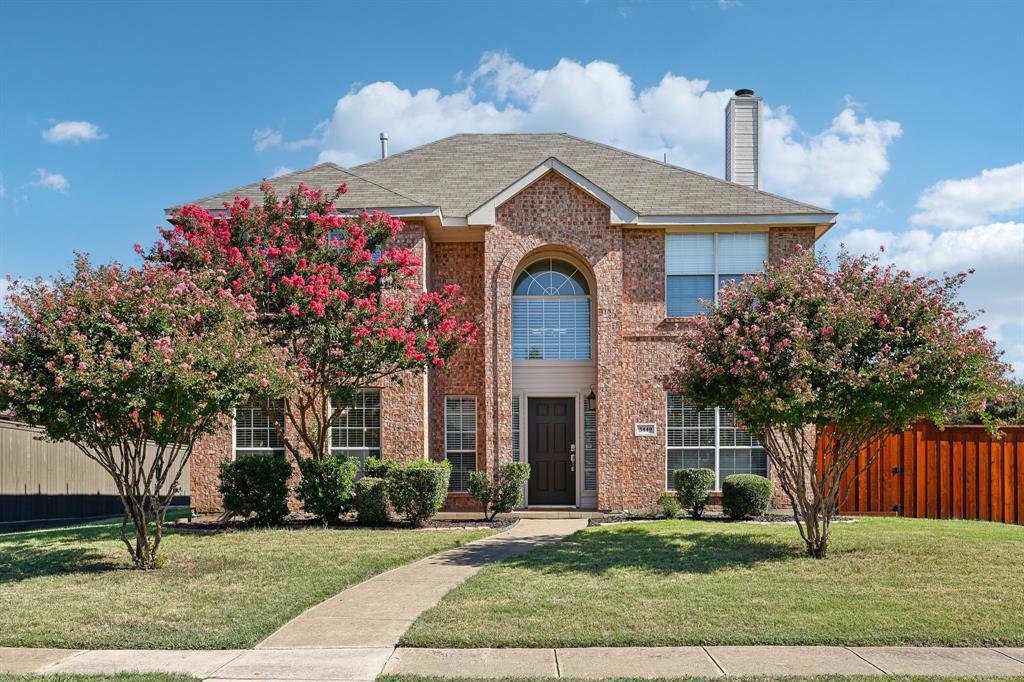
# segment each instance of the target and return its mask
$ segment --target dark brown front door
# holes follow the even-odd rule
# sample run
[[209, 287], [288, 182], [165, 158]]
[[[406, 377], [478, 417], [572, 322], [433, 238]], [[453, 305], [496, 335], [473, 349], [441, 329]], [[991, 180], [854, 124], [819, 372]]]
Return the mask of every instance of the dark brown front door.
[[575, 470], [573, 459], [575, 448], [575, 400], [571, 398], [528, 398], [528, 457], [531, 468], [528, 492], [530, 505], [575, 505]]

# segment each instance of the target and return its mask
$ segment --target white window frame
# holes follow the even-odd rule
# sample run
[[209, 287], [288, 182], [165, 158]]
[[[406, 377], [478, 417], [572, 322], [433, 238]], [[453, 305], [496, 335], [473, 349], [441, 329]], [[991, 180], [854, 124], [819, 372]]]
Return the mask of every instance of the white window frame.
[[[697, 315], [670, 315], [668, 294], [669, 288], [669, 277], [676, 276], [711, 276], [713, 280], [713, 302], [717, 305], [722, 275], [747, 275], [762, 271], [764, 266], [753, 272], [722, 272], [720, 268], [719, 236], [723, 234], [763, 234], [765, 238], [766, 258], [768, 254], [769, 244], [769, 233], [764, 230], [741, 230], [727, 232], [723, 231], [681, 232], [666, 231], [663, 244], [664, 260], [664, 273], [663, 277], [664, 293], [664, 309], [666, 318], [683, 319], [689, 319]], [[668, 255], [668, 240], [672, 234], [698, 234], [705, 235], [709, 234], [713, 236], [713, 259], [714, 269], [710, 272], [675, 272], [671, 271]]]
[[[332, 412], [332, 421], [328, 437], [328, 451], [332, 454], [343, 454], [350, 457], [356, 456], [362, 461], [366, 457], [375, 456], [379, 458], [382, 454], [383, 418], [383, 396], [380, 388], [371, 387], [357, 389], [357, 395], [364, 392], [375, 392], [378, 397], [378, 444], [376, 448], [369, 448], [365, 446], [365, 435], [368, 428], [364, 424], [363, 431], [363, 439], [364, 445], [360, 447], [333, 447], [335, 429], [343, 429], [350, 430], [350, 427], [336, 426], [333, 422], [349, 408], [343, 408], [334, 414], [333, 397], [330, 403], [330, 408]], [[376, 455], [367, 451], [376, 450]]]
[[[721, 476], [720, 455], [722, 449], [737, 450], [742, 449], [746, 446], [721, 446], [721, 416], [722, 408], [714, 407], [714, 446], [669, 446], [669, 433], [670, 429], [668, 411], [668, 396], [671, 391], [665, 391], [665, 457], [666, 491], [672, 491], [674, 487], [674, 481], [670, 480], [668, 465], [670, 450], [692, 451], [714, 449], [714, 467], [715, 479], [714, 492], [720, 492], [722, 483]], [[771, 465], [766, 456], [766, 462], [765, 477], [769, 475]], [[751, 446], [750, 450], [757, 449], [764, 450], [764, 443], [757, 446]]]
[[[473, 471], [477, 471], [477, 459], [479, 452], [479, 426], [477, 397], [475, 395], [463, 394], [444, 395], [444, 420], [445, 460], [449, 462], [449, 454], [458, 454], [460, 455], [473, 454]], [[472, 450], [468, 449], [454, 449], [449, 446], [449, 432], [448, 428], [449, 410], [449, 399], [457, 399], [461, 400], [468, 399], [472, 401], [473, 408], [472, 412], [473, 418], [473, 441], [475, 446]], [[468, 484], [466, 488], [449, 488], [449, 492], [466, 492]]]
[[[587, 293], [583, 295], [512, 295], [512, 307], [510, 311], [510, 334], [513, 362], [518, 363], [565, 363], [588, 364], [594, 361], [595, 324], [594, 303], [594, 283], [590, 280], [584, 267], [575, 259], [560, 253], [543, 253], [525, 262], [516, 273], [512, 285], [513, 292], [520, 278], [532, 266], [543, 261], [558, 261], [574, 268], [581, 276], [586, 284]], [[532, 302], [587, 301], [587, 329], [588, 333], [586, 358], [515, 358], [515, 301], [523, 301], [528, 305]]]
[[[232, 427], [231, 431], [232, 437], [231, 457], [232, 461], [237, 460], [239, 453], [243, 454], [261, 452], [270, 452], [274, 454], [281, 454], [282, 456], [287, 452], [282, 440], [282, 445], [279, 447], [248, 447], [240, 448], [237, 446], [238, 424], [237, 416], [238, 410], [238, 405], [232, 411]], [[285, 399], [281, 398], [281, 402], [284, 403]], [[286, 409], [286, 403], [282, 407]], [[268, 403], [271, 400], [267, 399]], [[246, 408], [250, 407], [247, 404]]]

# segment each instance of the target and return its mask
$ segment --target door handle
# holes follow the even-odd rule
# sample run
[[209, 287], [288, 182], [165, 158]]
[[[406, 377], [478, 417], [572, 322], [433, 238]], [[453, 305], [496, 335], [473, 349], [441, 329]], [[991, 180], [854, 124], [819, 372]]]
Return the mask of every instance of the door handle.
[[573, 473], [575, 470], [576, 455], [574, 451], [570, 454], [571, 470]]

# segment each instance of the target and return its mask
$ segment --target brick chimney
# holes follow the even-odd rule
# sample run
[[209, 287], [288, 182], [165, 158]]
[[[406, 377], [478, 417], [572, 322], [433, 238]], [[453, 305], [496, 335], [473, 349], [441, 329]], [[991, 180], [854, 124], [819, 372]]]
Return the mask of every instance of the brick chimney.
[[762, 98], [754, 96], [754, 91], [749, 89], [736, 90], [725, 109], [726, 129], [726, 147], [725, 176], [726, 180], [757, 189], [762, 188], [761, 158], [762, 136]]

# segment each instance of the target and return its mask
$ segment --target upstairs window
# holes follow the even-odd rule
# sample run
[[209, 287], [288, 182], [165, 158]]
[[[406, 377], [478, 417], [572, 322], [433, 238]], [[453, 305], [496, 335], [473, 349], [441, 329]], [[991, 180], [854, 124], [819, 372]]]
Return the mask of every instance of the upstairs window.
[[719, 289], [728, 281], [740, 282], [745, 275], [761, 271], [768, 256], [768, 234], [763, 232], [738, 233], [667, 233], [665, 241], [666, 288], [666, 311], [668, 317], [690, 317], [706, 312], [699, 300], [715, 301]]
[[591, 298], [587, 280], [578, 268], [562, 260], [547, 258], [536, 262], [525, 269], [516, 281], [513, 291], [512, 308], [512, 356], [514, 360], [591, 360], [591, 322], [590, 318]]

